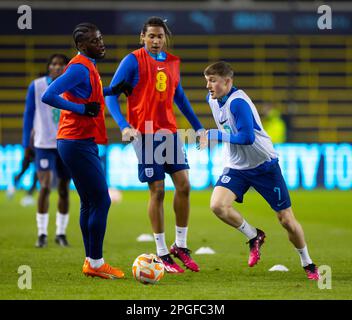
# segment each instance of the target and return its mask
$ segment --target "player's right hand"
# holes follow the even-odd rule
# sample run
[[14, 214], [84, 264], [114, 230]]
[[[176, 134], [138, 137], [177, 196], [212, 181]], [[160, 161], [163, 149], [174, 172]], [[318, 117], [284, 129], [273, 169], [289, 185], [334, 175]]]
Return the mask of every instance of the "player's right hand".
[[139, 131], [132, 127], [126, 127], [122, 132], [122, 141], [125, 141], [130, 142], [135, 140], [138, 141], [138, 137]]
[[86, 104], [85, 103], [84, 115], [91, 117], [97, 117], [99, 113], [100, 109], [100, 103], [96, 102], [91, 102]]
[[209, 130], [207, 130], [199, 136], [197, 137], [197, 141], [196, 145], [198, 150], [202, 150], [208, 147], [208, 142], [209, 142], [208, 138], [208, 134]]

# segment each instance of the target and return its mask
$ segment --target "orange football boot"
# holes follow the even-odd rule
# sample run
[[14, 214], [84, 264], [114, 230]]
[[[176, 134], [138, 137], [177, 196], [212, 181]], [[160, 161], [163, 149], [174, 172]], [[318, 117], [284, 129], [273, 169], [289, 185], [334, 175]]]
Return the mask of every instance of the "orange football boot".
[[124, 272], [117, 268], [113, 267], [106, 263], [105, 263], [100, 267], [96, 269], [92, 268], [89, 262], [88, 261], [87, 266], [87, 267], [84, 273], [85, 275], [93, 277], [100, 277], [106, 279], [110, 279], [112, 280], [124, 278]]
[[87, 273], [89, 265], [89, 260], [86, 258], [82, 267], [82, 270], [83, 274], [87, 275]]

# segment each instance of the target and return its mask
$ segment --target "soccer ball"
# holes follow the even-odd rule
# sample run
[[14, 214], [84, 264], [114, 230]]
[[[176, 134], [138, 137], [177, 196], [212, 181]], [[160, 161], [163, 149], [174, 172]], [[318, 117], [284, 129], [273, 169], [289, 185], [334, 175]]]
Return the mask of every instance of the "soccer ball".
[[135, 260], [132, 267], [132, 272], [135, 279], [144, 284], [154, 284], [158, 282], [164, 275], [164, 265], [162, 261], [159, 257], [154, 254], [140, 254]]

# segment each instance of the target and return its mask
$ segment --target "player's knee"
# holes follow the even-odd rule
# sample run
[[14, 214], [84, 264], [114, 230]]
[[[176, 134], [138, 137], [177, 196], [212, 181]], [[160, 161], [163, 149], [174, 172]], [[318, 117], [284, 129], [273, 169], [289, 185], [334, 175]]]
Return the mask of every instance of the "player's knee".
[[59, 188], [58, 191], [59, 196], [62, 200], [63, 199], [67, 200], [69, 196], [69, 193], [67, 188]]
[[180, 193], [184, 196], [189, 196], [191, 188], [189, 181], [185, 181], [185, 182], [178, 186], [176, 186], [176, 190], [179, 194]]
[[41, 185], [40, 192], [41, 194], [45, 196], [49, 196], [49, 195], [51, 191], [51, 189], [49, 185], [43, 184], [45, 185]]
[[211, 210], [220, 218], [225, 216], [227, 211], [228, 206], [222, 202], [220, 201], [212, 201], [210, 205]]
[[[92, 205], [100, 211], [107, 214], [111, 204], [111, 201], [110, 196], [108, 192], [98, 192], [94, 198], [90, 199], [89, 207]], [[81, 207], [82, 209], [82, 204]]]
[[163, 201], [165, 196], [165, 192], [163, 188], [157, 188], [151, 191], [151, 196], [152, 200], [156, 201], [161, 202]]
[[111, 200], [110, 196], [108, 192], [107, 191], [104, 195], [103, 200], [103, 205], [106, 209], [106, 211], [108, 211], [111, 205]]

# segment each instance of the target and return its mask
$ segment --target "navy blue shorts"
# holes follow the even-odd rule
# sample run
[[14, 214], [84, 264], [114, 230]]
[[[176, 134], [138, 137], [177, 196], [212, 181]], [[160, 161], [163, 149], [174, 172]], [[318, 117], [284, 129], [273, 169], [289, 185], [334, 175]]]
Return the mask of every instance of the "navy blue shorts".
[[58, 178], [68, 180], [70, 179], [70, 175], [68, 170], [62, 161], [57, 150], [58, 149], [51, 149], [35, 148], [35, 161], [36, 171], [51, 171], [56, 172]]
[[252, 187], [263, 196], [263, 197], [276, 212], [290, 207], [291, 203], [289, 193], [285, 182], [277, 159], [275, 159], [269, 162], [266, 162], [254, 169], [244, 170], [238, 170], [230, 168], [225, 168], [223, 173], [219, 178], [215, 186], [221, 186], [231, 190], [236, 196], [236, 202], [242, 203], [244, 195], [250, 187]]
[[138, 177], [141, 182], [152, 182], [165, 179], [165, 173], [170, 174], [170, 175], [178, 171], [189, 169], [186, 153], [182, 142], [176, 132], [175, 134], [161, 135], [142, 135], [138, 141], [133, 143], [134, 148], [138, 159]]

